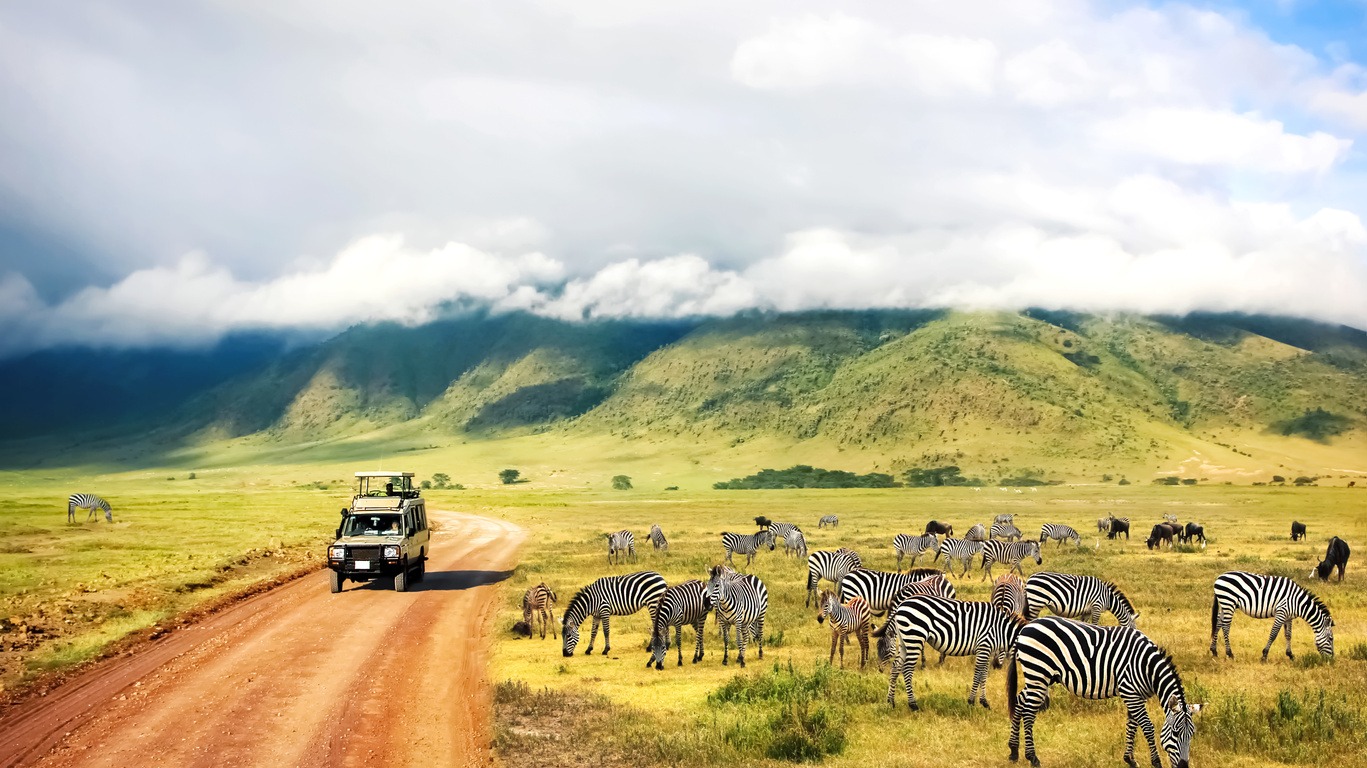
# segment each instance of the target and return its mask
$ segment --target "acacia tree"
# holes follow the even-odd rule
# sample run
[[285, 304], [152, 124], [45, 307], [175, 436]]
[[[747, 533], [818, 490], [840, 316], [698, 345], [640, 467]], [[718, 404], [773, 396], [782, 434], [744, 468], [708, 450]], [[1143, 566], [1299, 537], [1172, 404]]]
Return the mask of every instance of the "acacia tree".
[[614, 490], [631, 490], [633, 486], [630, 477], [625, 475], [617, 475], [612, 478], [612, 486]]
[[450, 481], [450, 476], [445, 473], [434, 473], [432, 476], [432, 483], [439, 489], [443, 489], [447, 487]]
[[500, 471], [499, 476], [500, 479], [503, 484], [513, 484], [519, 481], [520, 475], [520, 470], [510, 468]]

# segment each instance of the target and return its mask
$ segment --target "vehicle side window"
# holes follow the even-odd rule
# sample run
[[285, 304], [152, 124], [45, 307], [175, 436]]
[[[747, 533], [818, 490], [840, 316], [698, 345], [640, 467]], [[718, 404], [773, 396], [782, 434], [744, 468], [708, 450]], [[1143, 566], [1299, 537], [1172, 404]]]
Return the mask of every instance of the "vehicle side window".
[[420, 528], [424, 531], [428, 529], [428, 522], [425, 513], [425, 507], [420, 507], [418, 511], [420, 516]]

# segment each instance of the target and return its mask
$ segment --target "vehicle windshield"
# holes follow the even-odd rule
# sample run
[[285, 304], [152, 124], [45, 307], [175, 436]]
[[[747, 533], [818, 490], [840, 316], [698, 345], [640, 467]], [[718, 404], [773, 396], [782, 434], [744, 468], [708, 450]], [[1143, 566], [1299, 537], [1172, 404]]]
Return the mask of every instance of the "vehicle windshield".
[[399, 534], [400, 516], [395, 514], [384, 514], [364, 513], [362, 514], [354, 514], [348, 517], [342, 531], [343, 536]]

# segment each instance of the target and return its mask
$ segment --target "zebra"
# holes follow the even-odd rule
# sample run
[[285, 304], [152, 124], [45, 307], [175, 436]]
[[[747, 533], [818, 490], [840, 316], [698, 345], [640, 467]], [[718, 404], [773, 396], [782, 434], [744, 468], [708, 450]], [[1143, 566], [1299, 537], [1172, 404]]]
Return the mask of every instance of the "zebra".
[[786, 534], [784, 538], [785, 552], [785, 556], [791, 554], [797, 556], [806, 556], [808, 552], [804, 534], [800, 530], [794, 529]]
[[943, 572], [936, 569], [914, 569], [905, 574], [858, 568], [851, 571], [839, 581], [836, 591], [837, 598], [842, 601], [847, 601], [852, 597], [861, 597], [866, 601], [874, 613], [882, 615], [891, 609], [899, 592], [908, 585], [935, 576], [943, 577]]
[[1021, 542], [1003, 542], [992, 540], [981, 543], [982, 561], [980, 569], [984, 571], [982, 580], [986, 580], [991, 574], [992, 565], [997, 562], [1010, 565], [1011, 569], [1024, 575], [1021, 565], [1023, 559], [1033, 556], [1036, 565], [1042, 564], [1042, 557], [1040, 543], [1035, 541]]
[[850, 634], [855, 635], [861, 647], [860, 669], [865, 668], [869, 654], [869, 636], [871, 628], [871, 611], [867, 602], [861, 597], [852, 597], [844, 604], [840, 603], [833, 592], [822, 590], [819, 597], [820, 611], [817, 618], [818, 623], [823, 623], [828, 616], [831, 620], [832, 638], [830, 657], [828, 663], [833, 664], [838, 640], [842, 669], [844, 649]]
[[543, 581], [542, 582], [525, 593], [522, 604], [523, 610], [523, 620], [527, 625], [529, 633], [531, 631], [534, 616], [540, 628], [540, 639], [545, 639], [547, 626], [550, 626], [553, 639], [557, 637], [553, 625], [553, 609], [558, 599], [556, 595]]
[[1012, 572], [1008, 571], [994, 581], [990, 602], [1008, 613], [1025, 616], [1027, 602], [1024, 584], [1021, 579]]
[[656, 670], [663, 670], [663, 663], [670, 646], [669, 631], [672, 627], [675, 631], [674, 642], [678, 649], [678, 666], [682, 666], [682, 627], [686, 624], [691, 625], [695, 632], [696, 644], [692, 662], [696, 664], [703, 658], [703, 637], [706, 620], [712, 606], [705, 584], [695, 579], [667, 588], [660, 600], [654, 619], [649, 649], [652, 655], [645, 666], [655, 665]]
[[1295, 659], [1291, 648], [1291, 624], [1296, 617], [1304, 618], [1314, 631], [1316, 648], [1325, 657], [1332, 658], [1334, 653], [1333, 620], [1328, 609], [1320, 599], [1290, 579], [1283, 577], [1230, 571], [1215, 578], [1211, 620], [1211, 655], [1216, 656], [1217, 630], [1223, 630], [1226, 657], [1234, 658], [1229, 640], [1229, 633], [1235, 611], [1240, 610], [1254, 618], [1274, 618], [1273, 630], [1262, 653], [1262, 660], [1266, 662], [1268, 653], [1279, 631], [1285, 630], [1287, 658]]
[[835, 551], [820, 550], [812, 552], [807, 557], [808, 577], [806, 585], [807, 597], [803, 607], [810, 607], [812, 601], [817, 595], [817, 588], [820, 581], [824, 579], [838, 586], [843, 578], [853, 570], [862, 567], [862, 560], [857, 553], [844, 547]]
[[729, 652], [728, 640], [729, 628], [735, 626], [739, 666], [745, 667], [745, 651], [748, 640], [755, 639], [758, 643], [758, 658], [762, 661], [764, 645], [763, 629], [768, 605], [768, 592], [762, 581], [756, 576], [744, 574], [729, 575], [723, 572], [721, 566], [714, 566], [710, 572], [707, 587], [710, 599], [718, 618], [723, 640], [723, 665], [727, 665]]
[[914, 567], [919, 556], [926, 551], [938, 552], [939, 546], [939, 539], [933, 534], [926, 534], [919, 536], [907, 534], [899, 534], [894, 537], [893, 545], [897, 556], [897, 570], [900, 570], [904, 557], [909, 555], [911, 559], [910, 567]]
[[1171, 513], [1165, 513], [1163, 516], [1163, 520], [1168, 523], [1177, 524], [1178, 520], [1178, 515]]
[[1080, 546], [1080, 535], [1076, 530], [1069, 526], [1061, 524], [1051, 524], [1047, 523], [1042, 526], [1039, 541], [1042, 545], [1048, 539], [1052, 539], [1057, 540], [1060, 547], [1065, 540], [1070, 540]]
[[101, 509], [104, 513], [106, 521], [112, 523], [112, 509], [109, 503], [98, 495], [83, 493], [71, 494], [68, 500], [68, 523], [75, 523], [75, 509], [80, 508], [88, 509], [87, 523]]
[[1098, 533], [1106, 533], [1109, 531], [1112, 518], [1111, 516], [1100, 518], [1097, 519], [1097, 529]]
[[[1164, 722], [1158, 737], [1174, 768], [1188, 768], [1190, 744], [1196, 728], [1191, 717], [1202, 708], [1201, 704], [1190, 705], [1172, 657], [1135, 628], [1097, 626], [1052, 616], [1031, 621], [1020, 631], [1007, 675], [1008, 711], [1011, 719], [1010, 760], [1018, 760], [1021, 728], [1024, 724], [1025, 756], [1032, 766], [1039, 768], [1034, 741], [1034, 722], [1038, 712], [1048, 704], [1050, 686], [1057, 682], [1076, 695], [1092, 699], [1121, 697], [1127, 711], [1124, 762], [1134, 767], [1135, 731], [1142, 729], [1149, 746], [1152, 765], [1162, 768], [1152, 723], [1144, 706], [1148, 698], [1156, 696], [1164, 708]], [[1017, 667], [1025, 678], [1024, 690], [1018, 690]]]
[[829, 514], [820, 518], [818, 526], [820, 528], [831, 527], [833, 528], [838, 526], [839, 521], [837, 516], [833, 514]]
[[1047, 607], [1054, 613], [1069, 618], [1080, 618], [1097, 625], [1103, 612], [1110, 611], [1122, 626], [1134, 628], [1139, 615], [1128, 598], [1111, 582], [1092, 576], [1047, 572], [1034, 573], [1025, 583], [1026, 605], [1024, 616], [1029, 621], [1039, 616], [1041, 609]]
[[606, 655], [610, 651], [609, 619], [611, 615], [631, 615], [645, 606], [651, 616], [653, 626], [659, 600], [666, 590], [667, 584], [661, 575], [653, 571], [644, 571], [629, 574], [601, 577], [576, 594], [562, 614], [562, 656], [572, 657], [579, 639], [579, 627], [588, 616], [593, 615], [591, 638], [585, 654], [592, 653], [600, 622], [602, 626], [605, 644], [602, 654]]
[[963, 537], [969, 541], [980, 542], [985, 541], [988, 537], [987, 530], [982, 523], [972, 525]]
[[974, 675], [968, 696], [970, 706], [976, 701], [986, 708], [990, 708], [986, 698], [986, 679], [989, 663], [1009, 654], [1025, 622], [1022, 618], [1006, 613], [990, 603], [961, 601], [929, 596], [916, 596], [910, 598], [895, 610], [879, 632], [890, 637], [891, 666], [887, 702], [895, 706], [896, 680], [899, 675], [903, 678], [909, 709], [919, 710], [914, 694], [912, 677], [923, 656], [927, 645], [945, 655], [975, 657]]
[[763, 527], [774, 536], [776, 541], [785, 538], [788, 533], [795, 530], [800, 531], [800, 527], [793, 523], [779, 522], [769, 522], [768, 525]]
[[663, 550], [667, 552], [669, 547], [667, 539], [661, 528], [658, 524], [653, 524], [648, 535], [654, 550], [658, 551]]
[[990, 529], [988, 539], [1002, 538], [1008, 541], [1014, 541], [1022, 539], [1022, 532], [1010, 522], [994, 522]]
[[634, 546], [634, 534], [626, 529], [610, 534], [604, 534], [607, 540], [608, 548], [608, 561], [610, 565], [616, 562], [620, 563], [624, 556], [632, 562], [636, 562], [636, 554]]
[[958, 560], [963, 566], [963, 576], [967, 573], [973, 557], [982, 551], [983, 543], [970, 541], [964, 539], [946, 538], [941, 543], [933, 562], [938, 561], [940, 556], [944, 556], [950, 573], [953, 574], [953, 561]]
[[770, 551], [775, 549], [775, 539], [772, 530], [762, 530], [754, 534], [744, 534], [725, 532], [721, 534], [722, 544], [726, 554], [726, 562], [734, 565], [732, 556], [737, 553], [746, 555], [746, 566], [750, 565], [761, 547], [767, 545]]
[[1010, 513], [1000, 513], [995, 516], [993, 520], [994, 524], [1002, 523], [1007, 524], [1014, 524], [1014, 514]]

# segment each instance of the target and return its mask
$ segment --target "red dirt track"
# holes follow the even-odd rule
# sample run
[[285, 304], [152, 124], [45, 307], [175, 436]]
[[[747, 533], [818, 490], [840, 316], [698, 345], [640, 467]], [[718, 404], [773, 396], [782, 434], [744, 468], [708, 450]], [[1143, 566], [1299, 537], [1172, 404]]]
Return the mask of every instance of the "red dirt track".
[[388, 579], [366, 584], [348, 583], [343, 594], [330, 594], [325, 570], [248, 599], [197, 624], [176, 631], [136, 653], [106, 662], [8, 713], [0, 722], [0, 766], [260, 766], [489, 765], [491, 694], [485, 675], [488, 621], [495, 611], [497, 583], [513, 568], [524, 533], [511, 523], [463, 514], [432, 511], [442, 528], [435, 533], [426, 579], [407, 593], [395, 593]]

